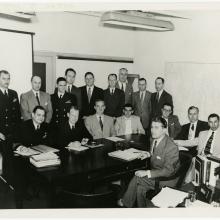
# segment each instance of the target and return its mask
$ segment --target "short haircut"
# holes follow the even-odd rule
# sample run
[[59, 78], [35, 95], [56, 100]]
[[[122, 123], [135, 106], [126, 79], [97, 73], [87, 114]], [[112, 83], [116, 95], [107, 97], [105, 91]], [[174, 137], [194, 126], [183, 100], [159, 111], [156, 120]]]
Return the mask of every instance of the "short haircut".
[[2, 74], [9, 74], [9, 72], [5, 70], [0, 70], [0, 77], [1, 75]]
[[115, 77], [117, 81], [117, 75], [113, 73], [112, 73], [108, 75], [108, 81], [111, 76], [115, 76]]
[[161, 124], [163, 128], [167, 128], [167, 123], [165, 119], [161, 117], [154, 117], [152, 120], [152, 124], [153, 122], [157, 122], [161, 123]]
[[39, 77], [41, 80], [41, 77], [37, 75], [32, 75], [31, 79], [31, 83], [34, 77]]
[[95, 100], [95, 104], [96, 106], [97, 102], [103, 102], [105, 106], [105, 101], [102, 99], [97, 99]]
[[68, 71], [70, 71], [74, 72], [75, 76], [76, 75], [76, 71], [72, 68], [67, 68], [65, 71], [65, 77], [67, 75]]
[[57, 84], [62, 81], [65, 81], [66, 83], [66, 79], [63, 77], [58, 77], [56, 81]]
[[195, 109], [199, 114], [199, 108], [195, 106], [191, 106], [188, 108], [188, 112], [189, 114], [190, 110]]
[[159, 79], [161, 80], [164, 85], [165, 81], [164, 78], [160, 77], [157, 77], [155, 81]]
[[147, 82], [145, 78], [139, 78], [138, 81], [140, 82], [141, 81], [145, 81], [146, 84]]
[[89, 74], [90, 75], [94, 78], [94, 74], [91, 72], [86, 72], [84, 77], [86, 78]]
[[164, 103], [162, 107], [163, 108], [165, 107], [163, 106], [167, 106], [171, 107], [172, 113], [173, 111], [173, 105], [170, 103]]
[[78, 106], [74, 105], [73, 105], [68, 109], [68, 113], [71, 113], [69, 112], [73, 109], [77, 111], [79, 111], [79, 110]]
[[36, 105], [34, 109], [33, 110], [34, 115], [35, 114], [37, 110], [41, 110], [44, 111], [45, 115], [46, 114], [46, 110], [44, 109], [45, 108], [39, 105], [37, 107]]
[[126, 68], [121, 68], [120, 67], [119, 72], [122, 70], [125, 70], [128, 74], [128, 69]]
[[208, 116], [208, 121], [211, 117], [212, 118], [216, 117], [219, 122], [219, 118], [220, 119], [218, 114], [214, 113], [213, 113]]
[[128, 103], [126, 103], [123, 107], [124, 110], [127, 106], [128, 107], [132, 108], [133, 111], [133, 107], [132, 104]]

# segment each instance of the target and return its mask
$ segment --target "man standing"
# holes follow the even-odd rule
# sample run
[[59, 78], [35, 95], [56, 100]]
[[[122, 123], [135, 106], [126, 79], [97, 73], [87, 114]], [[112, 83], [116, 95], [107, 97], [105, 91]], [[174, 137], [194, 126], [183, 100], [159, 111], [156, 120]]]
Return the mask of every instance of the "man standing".
[[141, 119], [142, 124], [145, 130], [145, 132], [148, 128], [150, 123], [151, 107], [151, 94], [150, 92], [146, 90], [147, 84], [146, 79], [142, 78], [140, 78], [138, 82], [139, 91], [138, 92], [134, 92], [132, 96], [132, 103], [134, 110], [134, 114], [139, 116]]
[[79, 119], [79, 110], [76, 106], [72, 106], [68, 112], [67, 113], [68, 121], [64, 122], [61, 126], [59, 133], [59, 143], [56, 143], [57, 147], [62, 148], [66, 147], [70, 142], [78, 141], [81, 142], [84, 138], [92, 140], [92, 137], [85, 126], [83, 119]]
[[53, 113], [51, 101], [50, 96], [49, 94], [42, 91], [40, 91], [41, 85], [41, 78], [38, 76], [32, 76], [31, 80], [32, 90], [29, 91], [25, 93], [21, 94], [21, 98], [20, 102], [21, 108], [21, 114], [23, 118], [24, 121], [29, 120], [33, 117], [31, 117], [32, 115], [33, 109], [37, 106], [41, 106], [45, 109], [46, 113], [45, 119], [46, 123], [50, 123], [52, 117], [52, 113]]
[[117, 118], [115, 124], [116, 135], [121, 136], [119, 135], [136, 134], [145, 134], [145, 132], [140, 120], [140, 117], [138, 116], [132, 115], [133, 113], [133, 108], [131, 104], [125, 104], [123, 110], [124, 115], [120, 117]]
[[[165, 120], [161, 117], [157, 117], [152, 120], [151, 129], [151, 134], [153, 139], [152, 141], [150, 165], [150, 170], [147, 166], [146, 170], [140, 170], [135, 172], [135, 175], [128, 185], [128, 188], [124, 195], [122, 199], [119, 200], [119, 205], [124, 206], [129, 208], [134, 207], [136, 201], [138, 207], [147, 207], [147, 201], [146, 194], [149, 190], [153, 190], [155, 187], [155, 178], [160, 177], [168, 177], [174, 175], [178, 170], [180, 165], [178, 148], [173, 142], [166, 134], [166, 130], [167, 124]], [[179, 179], [174, 179], [161, 184], [168, 186], [174, 186]]]
[[18, 98], [17, 92], [8, 88], [9, 87], [10, 79], [10, 75], [8, 71], [4, 70], [0, 70], [0, 142], [5, 139], [10, 138], [14, 139], [16, 134], [16, 129], [19, 125], [21, 116], [20, 113], [19, 99]]
[[[198, 107], [192, 106], [190, 106], [188, 110], [188, 118], [190, 123], [184, 124], [182, 127], [181, 131], [175, 139], [180, 140], [193, 140], [193, 139], [198, 137], [200, 132], [202, 131], [209, 130], [209, 127], [207, 122], [199, 120], [199, 111]], [[194, 158], [197, 154], [197, 146], [194, 146], [189, 148], [189, 152]]]
[[116, 87], [117, 79], [117, 75], [115, 74], [109, 74], [108, 78], [109, 88], [105, 90], [104, 91], [104, 101], [106, 106], [105, 110], [105, 114], [107, 115], [115, 118], [121, 116], [122, 114], [123, 107], [125, 103], [125, 95], [123, 91], [117, 88]]
[[94, 104], [95, 106], [95, 101], [98, 99], [103, 99], [103, 91], [102, 89], [95, 86], [94, 84], [95, 78], [94, 80], [94, 75], [92, 72], [88, 72], [86, 73], [85, 74], [85, 81], [86, 85], [81, 87], [80, 86], [81, 91], [82, 109], [82, 116], [84, 116], [86, 117], [95, 113]]
[[165, 80], [161, 77], [157, 77], [155, 81], [155, 84], [156, 92], [152, 94], [151, 98], [152, 112], [152, 117], [159, 116], [161, 116], [161, 110], [163, 106], [164, 103], [168, 103], [173, 106], [173, 103], [172, 96], [164, 90], [164, 86]]
[[69, 93], [66, 92], [66, 88], [67, 82], [66, 84], [66, 79], [62, 77], [59, 77], [57, 80], [57, 92], [51, 95], [51, 100], [53, 109], [53, 113], [51, 123], [51, 127], [53, 131], [53, 132], [57, 133], [57, 129], [59, 128], [61, 124], [67, 120], [67, 113], [72, 105], [77, 105], [77, 101], [75, 96], [73, 94]]
[[95, 108], [94, 106], [96, 112], [95, 114], [90, 116], [85, 119], [85, 123], [86, 127], [90, 133], [93, 137], [93, 139], [105, 138], [108, 137], [113, 136], [115, 135], [114, 122], [113, 118], [106, 115], [104, 115], [105, 105], [104, 101], [102, 100], [96, 100], [95, 104]]
[[181, 130], [181, 126], [178, 117], [176, 115], [172, 115], [173, 111], [173, 107], [172, 105], [168, 103], [164, 103], [161, 111], [162, 113], [162, 119], [163, 117], [166, 121], [168, 126], [167, 125], [167, 130], [166, 132], [169, 137], [173, 139], [175, 139], [180, 132]]
[[130, 103], [131, 105], [132, 99], [133, 88], [132, 85], [129, 84], [127, 80], [128, 74], [128, 70], [125, 68], [121, 68], [119, 71], [119, 79], [116, 85], [116, 88], [118, 88], [124, 91], [125, 95], [125, 104], [128, 103]]

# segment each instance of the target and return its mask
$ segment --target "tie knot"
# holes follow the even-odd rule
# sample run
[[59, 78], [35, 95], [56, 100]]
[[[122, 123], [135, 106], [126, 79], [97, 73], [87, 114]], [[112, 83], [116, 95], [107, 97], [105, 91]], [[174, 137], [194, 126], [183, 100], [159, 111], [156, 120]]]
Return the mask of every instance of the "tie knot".
[[7, 97], [8, 94], [6, 90], [4, 91], [4, 95], [6, 95]]

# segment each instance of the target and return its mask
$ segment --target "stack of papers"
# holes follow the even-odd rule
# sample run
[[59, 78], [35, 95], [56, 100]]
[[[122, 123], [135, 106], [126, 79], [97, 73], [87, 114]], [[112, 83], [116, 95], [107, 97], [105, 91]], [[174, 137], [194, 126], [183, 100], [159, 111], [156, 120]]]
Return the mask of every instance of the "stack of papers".
[[127, 161], [131, 161], [137, 159], [144, 159], [150, 157], [150, 153], [146, 151], [144, 151], [138, 150], [134, 148], [130, 148], [130, 149], [114, 151], [115, 152], [108, 153], [109, 156], [120, 159]]
[[52, 152], [47, 152], [49, 153], [44, 153], [30, 157], [30, 163], [34, 165], [34, 166], [38, 168], [51, 166], [58, 165], [61, 163], [60, 158], [59, 160], [59, 156]]
[[187, 196], [188, 198], [188, 193], [177, 190], [167, 187], [164, 188], [163, 187], [159, 194], [156, 195], [152, 200], [152, 201], [154, 205], [162, 208], [175, 207], [182, 202]]
[[118, 137], [106, 137], [108, 138], [104, 138], [106, 139], [114, 142], [122, 141], [126, 140]]
[[45, 145], [38, 145], [31, 148], [35, 150], [36, 150], [42, 153], [52, 152], [56, 153], [54, 152], [59, 152], [59, 150]]
[[22, 156], [28, 156], [26, 157], [38, 154], [40, 154], [40, 152], [31, 148], [26, 147], [22, 146], [20, 146], [13, 152], [15, 153]]
[[66, 147], [68, 150], [79, 151], [83, 151], [89, 149], [88, 147], [80, 146], [82, 145], [77, 145], [73, 142], [72, 142]]

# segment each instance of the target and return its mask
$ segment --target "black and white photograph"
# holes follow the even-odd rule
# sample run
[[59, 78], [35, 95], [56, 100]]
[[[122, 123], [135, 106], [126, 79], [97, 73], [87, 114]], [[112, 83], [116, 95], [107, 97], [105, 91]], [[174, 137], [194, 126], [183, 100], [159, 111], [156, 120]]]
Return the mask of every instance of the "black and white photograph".
[[12, 212], [31, 213], [49, 211], [55, 216], [62, 212], [80, 213], [85, 214], [88, 210], [95, 211], [97, 215], [104, 210], [117, 213], [119, 217], [131, 213], [131, 217], [156, 216], [163, 209], [169, 214], [176, 213], [179, 218], [187, 214], [219, 217], [220, 199], [220, 32], [220, 2], [212, 3], [178, 3], [163, 4], [148, 2], [134, 3], [88, 3], [87, 7], [82, 3], [70, 3], [8, 4], [0, 2], [0, 184], [0, 214], [6, 212], [9, 216]]

